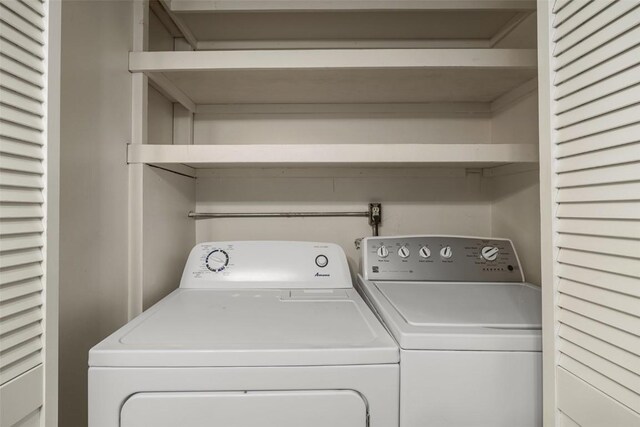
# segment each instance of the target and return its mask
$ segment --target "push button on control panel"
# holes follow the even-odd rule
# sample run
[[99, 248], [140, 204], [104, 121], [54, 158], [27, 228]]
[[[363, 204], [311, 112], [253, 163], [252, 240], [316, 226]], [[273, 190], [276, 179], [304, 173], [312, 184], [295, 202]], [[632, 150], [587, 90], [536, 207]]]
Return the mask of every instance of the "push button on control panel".
[[323, 255], [318, 255], [315, 259], [315, 263], [318, 267], [323, 268], [327, 266], [329, 262], [327, 256]]

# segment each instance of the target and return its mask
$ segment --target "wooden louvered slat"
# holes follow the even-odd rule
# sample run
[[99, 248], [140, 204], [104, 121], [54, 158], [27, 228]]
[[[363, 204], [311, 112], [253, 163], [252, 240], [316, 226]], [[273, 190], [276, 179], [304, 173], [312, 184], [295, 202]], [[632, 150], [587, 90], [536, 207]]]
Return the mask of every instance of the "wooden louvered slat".
[[559, 278], [587, 284], [619, 293], [635, 297], [640, 299], [640, 279], [628, 276], [596, 270], [589, 268], [582, 267], [565, 264], [559, 264], [557, 274]]
[[[590, 351], [584, 349], [574, 344], [563, 339], [559, 339], [559, 351], [567, 355], [575, 360], [620, 384], [633, 391], [640, 391], [640, 376], [617, 365], [605, 359]], [[640, 395], [637, 396], [640, 400]]]
[[640, 396], [635, 392], [613, 380], [607, 376], [574, 359], [567, 355], [562, 354], [558, 362], [559, 366], [595, 387], [614, 399], [634, 410], [638, 411], [640, 408]]
[[640, 180], [640, 163], [629, 163], [625, 164], [606, 167], [602, 167], [595, 169], [590, 169], [558, 174], [557, 181], [557, 188], [563, 188], [581, 186], [623, 182], [634, 181]]
[[[14, 267], [16, 266], [34, 263], [42, 261], [43, 259], [42, 251], [38, 248], [36, 249], [32, 249], [17, 251], [4, 252], [0, 252], [0, 268]], [[2, 290], [0, 290], [0, 296], [4, 295], [3, 294]]]
[[626, 145], [619, 146], [599, 151], [591, 152], [564, 158], [558, 162], [557, 168], [557, 172], [564, 172], [575, 171], [583, 169], [588, 169], [640, 161], [640, 143], [634, 143]]
[[563, 204], [559, 205], [556, 214], [558, 218], [583, 218], [606, 219], [624, 219], [635, 220], [640, 219], [640, 202], [621, 202], [609, 203], [605, 202], [599, 203], [581, 203]]
[[558, 298], [558, 306], [573, 312], [627, 332], [636, 335], [640, 329], [640, 319], [636, 316], [624, 313], [580, 299], [565, 294], [561, 294]]
[[8, 9], [3, 1], [0, 5], [0, 12], [1, 20], [5, 22], [38, 43], [44, 46], [44, 38], [43, 31], [32, 25], [26, 20], [22, 18], [10, 9]]
[[602, 220], [598, 219], [558, 219], [556, 223], [556, 228], [558, 233], [565, 233], [587, 235], [616, 237], [625, 238], [640, 239], [640, 222], [636, 221]]
[[635, 28], [612, 41], [592, 51], [588, 54], [563, 67], [557, 71], [556, 76], [555, 84], [559, 85], [568, 80], [573, 78], [582, 73], [604, 62], [609, 60], [622, 53], [640, 44], [640, 28]]
[[0, 237], [0, 251], [8, 251], [28, 249], [36, 248], [40, 248], [43, 246], [44, 242], [42, 235], [39, 233], [37, 234], [33, 234], [10, 236], [4, 236]]
[[[556, 107], [556, 114], [561, 114], [594, 101], [599, 100], [606, 96], [612, 95], [626, 88], [630, 88], [636, 85], [640, 84], [640, 66], [637, 65], [633, 67], [615, 75], [606, 78], [595, 84], [582, 89], [558, 100]], [[626, 105], [630, 105], [628, 101], [624, 99], [624, 104], [618, 107]], [[614, 102], [614, 98], [609, 98], [610, 102]]]
[[36, 322], [20, 329], [9, 334], [4, 335], [0, 336], [0, 349], [6, 350], [26, 342], [34, 338], [42, 335], [42, 326], [40, 322]]
[[[635, 9], [630, 12], [620, 16], [610, 25], [603, 26], [583, 39], [573, 46], [562, 51], [562, 54], [556, 56], [556, 60], [555, 69], [557, 70], [575, 61], [588, 55], [599, 47], [609, 43], [629, 30], [640, 24], [640, 9]], [[633, 2], [628, 1], [619, 3], [630, 8], [634, 6]], [[593, 23], [596, 24], [602, 24], [600, 18]], [[558, 43], [559, 46], [563, 43]], [[567, 46], [560, 46], [564, 48]]]
[[0, 370], [0, 385], [31, 369], [41, 364], [42, 362], [42, 351], [38, 351], [31, 354], [17, 362], [11, 365], [5, 369]]
[[44, 73], [44, 67], [42, 59], [37, 57], [17, 46], [13, 44], [0, 39], [0, 50], [3, 54], [17, 62], [22, 64], [40, 73]]
[[38, 218], [43, 218], [43, 210], [41, 205], [4, 205], [0, 204], [0, 219], [15, 219]]
[[565, 279], [561, 279], [558, 288], [561, 293], [569, 295], [592, 302], [596, 304], [633, 315], [637, 317], [637, 309], [640, 304], [640, 299], [601, 288]]
[[44, 136], [42, 132], [37, 130], [27, 128], [8, 122], [0, 120], [0, 137], [3, 137], [28, 142], [30, 143], [42, 145], [44, 141]]
[[0, 285], [5, 285], [5, 284], [18, 281], [31, 279], [37, 277], [41, 277], [43, 273], [42, 267], [40, 263], [36, 264], [33, 264], [6, 269], [3, 270], [0, 275]]
[[555, 0], [553, 7], [553, 12], [554, 14], [557, 13], [573, 1], [574, 0]]
[[0, 305], [0, 319], [14, 315], [18, 313], [22, 312], [38, 307], [42, 305], [41, 295], [40, 291], [36, 293], [30, 294], [20, 298], [16, 298], [8, 301], [3, 301]]
[[31, 188], [35, 188], [42, 189], [44, 184], [42, 175], [5, 170], [0, 169], [0, 185], [7, 186]]
[[588, 349], [598, 356], [626, 369], [632, 372], [640, 372], [640, 357], [632, 353], [615, 346], [609, 344], [605, 341], [601, 340], [590, 335], [565, 325], [559, 328], [559, 336], [565, 340], [577, 346]]
[[24, 65], [0, 53], [0, 70], [17, 77], [40, 88], [44, 87], [44, 81], [43, 74]]
[[28, 98], [23, 95], [0, 86], [0, 103], [2, 103], [21, 110], [41, 117], [44, 115], [43, 104], [39, 101]]
[[0, 37], [16, 45], [24, 50], [41, 59], [44, 59], [44, 49], [42, 45], [21, 33], [14, 28], [0, 20]]
[[577, 251], [569, 249], [561, 249], [558, 255], [558, 263], [589, 268], [606, 272], [640, 278], [640, 263], [636, 260], [630, 261], [620, 257], [594, 253]]
[[21, 126], [26, 127], [40, 131], [44, 129], [42, 117], [27, 113], [18, 109], [0, 104], [0, 117], [5, 121], [11, 122], [17, 124]]
[[39, 15], [42, 17], [45, 17], [45, 11], [43, 3], [38, 0], [19, 0], [34, 11]]
[[640, 200], [640, 182], [629, 182], [618, 184], [607, 184], [603, 185], [561, 189], [557, 192], [557, 202], [585, 202], [608, 201], [617, 201]]
[[0, 288], [0, 301], [6, 301], [15, 298], [21, 297], [28, 294], [41, 291], [42, 289], [42, 281], [39, 279], [31, 279], [31, 280], [5, 285]]
[[[571, 37], [577, 30], [593, 24], [593, 19], [604, 10], [615, 4], [615, 0], [601, 0], [599, 1], [594, 1], [576, 13], [568, 25], [559, 26], [554, 33], [552, 39], [555, 43], [554, 53], [556, 56], [560, 54], [565, 50], [584, 38], [579, 34]], [[597, 19], [601, 22], [597, 25], [601, 26], [607, 24], [606, 15]]]
[[[633, 86], [575, 108], [558, 115], [555, 127], [560, 129], [604, 115], [609, 113], [611, 109], [611, 105], [616, 105], [617, 108], [623, 108], [631, 106], [640, 102], [640, 85]], [[640, 77], [636, 75], [635, 79], [640, 81]], [[561, 107], [563, 102], [558, 103]]]
[[636, 142], [640, 142], [640, 122], [632, 125], [612, 130], [603, 134], [592, 135], [584, 138], [557, 145], [556, 157], [560, 159], [566, 157], [619, 146]]
[[617, 110], [611, 112], [600, 116], [586, 122], [563, 128], [557, 131], [557, 143], [562, 143], [609, 131], [620, 127], [634, 124], [640, 122], [640, 103], [630, 107]]
[[553, 96], [555, 100], [563, 99], [580, 90], [582, 90], [606, 79], [611, 78], [640, 63], [640, 45], [621, 54], [590, 69], [585, 71], [571, 79], [560, 84], [555, 88]]
[[629, 257], [634, 258], [640, 258], [640, 240], [595, 236], [588, 236], [562, 233], [558, 236], [558, 246], [564, 248], [568, 248], [577, 250]]
[[558, 10], [555, 14], [555, 18], [553, 22], [553, 28], [558, 28], [559, 27], [577, 13], [583, 8], [594, 0], [576, 0], [569, 3], [564, 7]]
[[44, 170], [42, 162], [39, 160], [5, 155], [0, 158], [0, 169], [31, 173], [36, 174], [42, 174]]
[[42, 90], [36, 86], [0, 70], [0, 86], [15, 92], [28, 98], [39, 102], [43, 102]]
[[611, 327], [605, 324], [589, 318], [580, 315], [567, 310], [558, 310], [558, 321], [562, 324], [568, 325], [573, 328], [589, 334], [611, 344], [634, 354], [640, 356], [640, 340], [634, 335], [616, 328]]
[[22, 19], [41, 32], [45, 29], [43, 20], [41, 15], [40, 15], [20, 1], [18, 0], [11, 0], [1, 3], [4, 5]]
[[35, 144], [25, 143], [26, 142], [12, 140], [0, 137], [0, 153], [6, 154], [10, 154], [16, 156], [27, 157], [35, 159], [42, 160], [44, 156], [43, 150], [41, 146]]
[[0, 353], [0, 370], [1, 370], [18, 361], [36, 352], [40, 351], [42, 345], [40, 337], [35, 337], [19, 346], [15, 346], [11, 348]]
[[5, 188], [0, 187], [0, 202], [21, 203], [44, 203], [44, 198], [41, 189], [20, 188], [4, 187]]
[[0, 336], [11, 333], [30, 324], [41, 321], [42, 319], [42, 312], [41, 308], [37, 307], [6, 319], [3, 319], [0, 323]]
[[41, 219], [19, 219], [17, 220], [4, 220], [0, 221], [0, 236], [6, 236], [18, 234], [30, 234], [39, 233], [44, 231], [44, 227]]

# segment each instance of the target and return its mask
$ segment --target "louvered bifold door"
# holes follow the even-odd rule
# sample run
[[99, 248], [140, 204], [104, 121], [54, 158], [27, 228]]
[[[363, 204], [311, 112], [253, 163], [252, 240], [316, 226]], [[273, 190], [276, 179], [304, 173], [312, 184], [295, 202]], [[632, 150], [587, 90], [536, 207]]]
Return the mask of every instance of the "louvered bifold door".
[[[45, 82], [45, 69], [46, 5], [39, 0], [0, 0], [0, 388], [2, 400], [0, 410], [0, 426], [12, 425], [30, 414], [22, 412], [33, 410], [41, 404], [43, 339], [42, 334], [44, 215], [44, 158], [45, 130], [44, 106], [46, 97]], [[22, 394], [18, 400], [15, 395], [19, 390]]]
[[561, 420], [583, 426], [640, 426], [640, 0], [555, 0], [551, 12], [552, 131], [555, 181], [555, 232], [556, 260], [554, 269], [556, 291], [556, 398]]

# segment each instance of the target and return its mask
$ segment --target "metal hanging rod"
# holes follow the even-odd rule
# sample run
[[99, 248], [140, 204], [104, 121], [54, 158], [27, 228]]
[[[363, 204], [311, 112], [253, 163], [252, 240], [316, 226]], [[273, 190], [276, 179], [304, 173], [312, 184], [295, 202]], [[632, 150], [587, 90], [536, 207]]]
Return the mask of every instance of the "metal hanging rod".
[[381, 223], [382, 216], [381, 215], [382, 209], [380, 203], [370, 203], [368, 211], [342, 212], [234, 212], [230, 213], [196, 212], [189, 212], [189, 218], [198, 219], [225, 218], [279, 218], [324, 217], [367, 217], [372, 228], [373, 235], [378, 236], [378, 227]]

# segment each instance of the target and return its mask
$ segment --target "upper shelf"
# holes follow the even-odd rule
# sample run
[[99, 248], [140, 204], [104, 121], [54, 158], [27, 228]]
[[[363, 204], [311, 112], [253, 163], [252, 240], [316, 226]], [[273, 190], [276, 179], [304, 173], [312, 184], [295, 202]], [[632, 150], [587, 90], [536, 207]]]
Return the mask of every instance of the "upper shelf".
[[130, 144], [128, 148], [128, 162], [161, 165], [186, 165], [193, 168], [202, 168], [250, 166], [268, 167], [323, 166], [369, 167], [374, 166], [390, 167], [405, 166], [413, 167], [436, 166], [451, 166], [481, 168], [516, 163], [536, 163], [538, 159], [538, 146], [534, 144], [283, 144], [275, 145], [265, 144], [243, 145], [174, 145]]
[[[173, 23], [174, 31], [182, 34], [195, 50], [317, 48], [366, 48], [430, 47], [487, 48], [494, 47], [536, 9], [536, 0], [214, 0], [161, 0], [151, 3], [156, 13], [166, 15]], [[535, 38], [535, 30], [531, 35]]]
[[537, 58], [535, 49], [324, 49], [320, 50], [283, 50], [148, 52], [131, 52], [130, 57], [130, 71], [145, 72], [166, 95], [191, 110], [198, 104], [274, 103], [415, 103], [438, 102], [490, 102], [513, 89], [536, 77]]
[[167, 0], [171, 11], [182, 12], [221, 12], [242, 11], [246, 12], [253, 11], [309, 11], [330, 10], [337, 11], [360, 10], [368, 11], [375, 10], [435, 10], [439, 9], [462, 10], [494, 10], [498, 9], [525, 10], [535, 9], [536, 5], [535, 0], [215, 0]]

